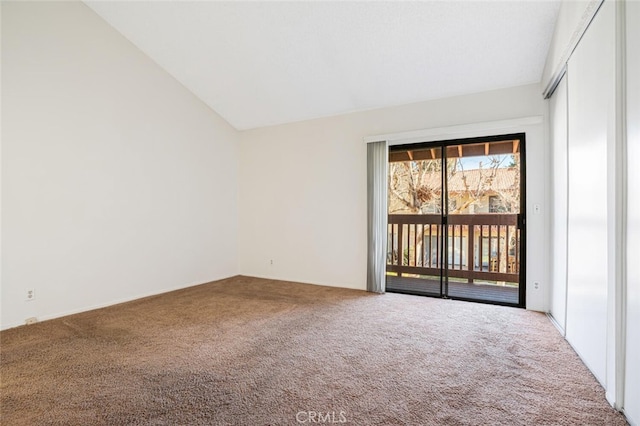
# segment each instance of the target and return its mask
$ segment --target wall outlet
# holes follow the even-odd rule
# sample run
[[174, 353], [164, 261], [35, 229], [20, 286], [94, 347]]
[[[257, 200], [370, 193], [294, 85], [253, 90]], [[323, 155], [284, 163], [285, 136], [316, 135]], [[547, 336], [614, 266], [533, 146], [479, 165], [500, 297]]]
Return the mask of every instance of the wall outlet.
[[270, 262], [270, 266], [273, 266], [274, 264], [274, 262], [271, 258]]
[[537, 290], [539, 289], [539, 284], [538, 282], [534, 282], [534, 289]]
[[35, 317], [30, 317], [25, 320], [25, 324], [28, 325], [32, 325], [38, 322], [37, 318]]
[[27, 301], [31, 301], [35, 299], [35, 289], [28, 289], [26, 290], [25, 299]]

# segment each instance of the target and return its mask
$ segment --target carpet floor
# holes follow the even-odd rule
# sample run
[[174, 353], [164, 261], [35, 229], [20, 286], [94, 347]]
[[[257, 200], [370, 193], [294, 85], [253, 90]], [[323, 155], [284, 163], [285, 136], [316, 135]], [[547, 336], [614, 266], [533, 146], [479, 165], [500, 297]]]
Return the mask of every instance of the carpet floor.
[[377, 295], [359, 291], [243, 277], [233, 278], [32, 325], [0, 332], [0, 422], [4, 425], [265, 425], [331, 423], [378, 425], [477, 425], [496, 424], [625, 425], [625, 418], [608, 405], [602, 388], [544, 314], [513, 308], [396, 294]]

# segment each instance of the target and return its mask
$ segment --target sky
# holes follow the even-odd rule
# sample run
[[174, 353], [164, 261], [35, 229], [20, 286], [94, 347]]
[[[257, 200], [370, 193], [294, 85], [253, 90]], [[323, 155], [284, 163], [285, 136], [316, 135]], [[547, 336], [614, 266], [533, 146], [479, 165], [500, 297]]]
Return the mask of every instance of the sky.
[[[483, 156], [464, 157], [459, 160], [465, 170], [477, 169], [480, 168], [480, 163], [482, 163], [482, 168], [487, 168], [491, 166], [490, 157], [497, 157], [501, 162], [499, 166], [500, 168], [504, 168], [508, 167], [511, 162], [510, 155], [503, 155], [487, 156], [481, 155]], [[460, 169], [460, 164], [458, 164], [458, 169]]]

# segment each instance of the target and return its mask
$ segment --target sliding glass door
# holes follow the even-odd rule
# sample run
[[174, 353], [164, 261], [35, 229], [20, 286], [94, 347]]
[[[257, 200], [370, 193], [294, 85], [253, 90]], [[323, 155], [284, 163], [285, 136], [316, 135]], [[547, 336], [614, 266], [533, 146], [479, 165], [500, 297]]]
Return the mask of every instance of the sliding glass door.
[[387, 258], [387, 291], [393, 291], [519, 306], [525, 307], [524, 276], [524, 218], [522, 214], [524, 202], [524, 134], [491, 137], [391, 147], [389, 155], [389, 228]]

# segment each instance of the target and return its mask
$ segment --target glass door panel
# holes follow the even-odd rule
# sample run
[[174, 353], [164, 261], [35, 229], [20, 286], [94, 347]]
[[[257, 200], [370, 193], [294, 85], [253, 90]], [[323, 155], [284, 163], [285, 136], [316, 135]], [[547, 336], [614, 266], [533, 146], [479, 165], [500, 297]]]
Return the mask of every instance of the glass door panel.
[[[518, 272], [519, 232], [517, 228], [521, 202], [520, 139], [451, 145], [446, 148], [447, 159], [446, 200], [448, 222], [449, 243], [453, 248], [450, 252], [447, 292], [448, 297], [514, 304], [519, 304], [519, 286], [520, 278]], [[464, 265], [456, 262], [456, 248], [460, 249], [466, 243], [468, 251], [473, 252], [474, 261]]]
[[387, 274], [386, 288], [390, 291], [403, 292], [439, 296], [443, 295], [442, 267], [443, 257], [442, 199], [443, 195], [442, 149], [438, 146], [425, 149], [395, 152], [389, 153], [388, 202], [388, 229]]

